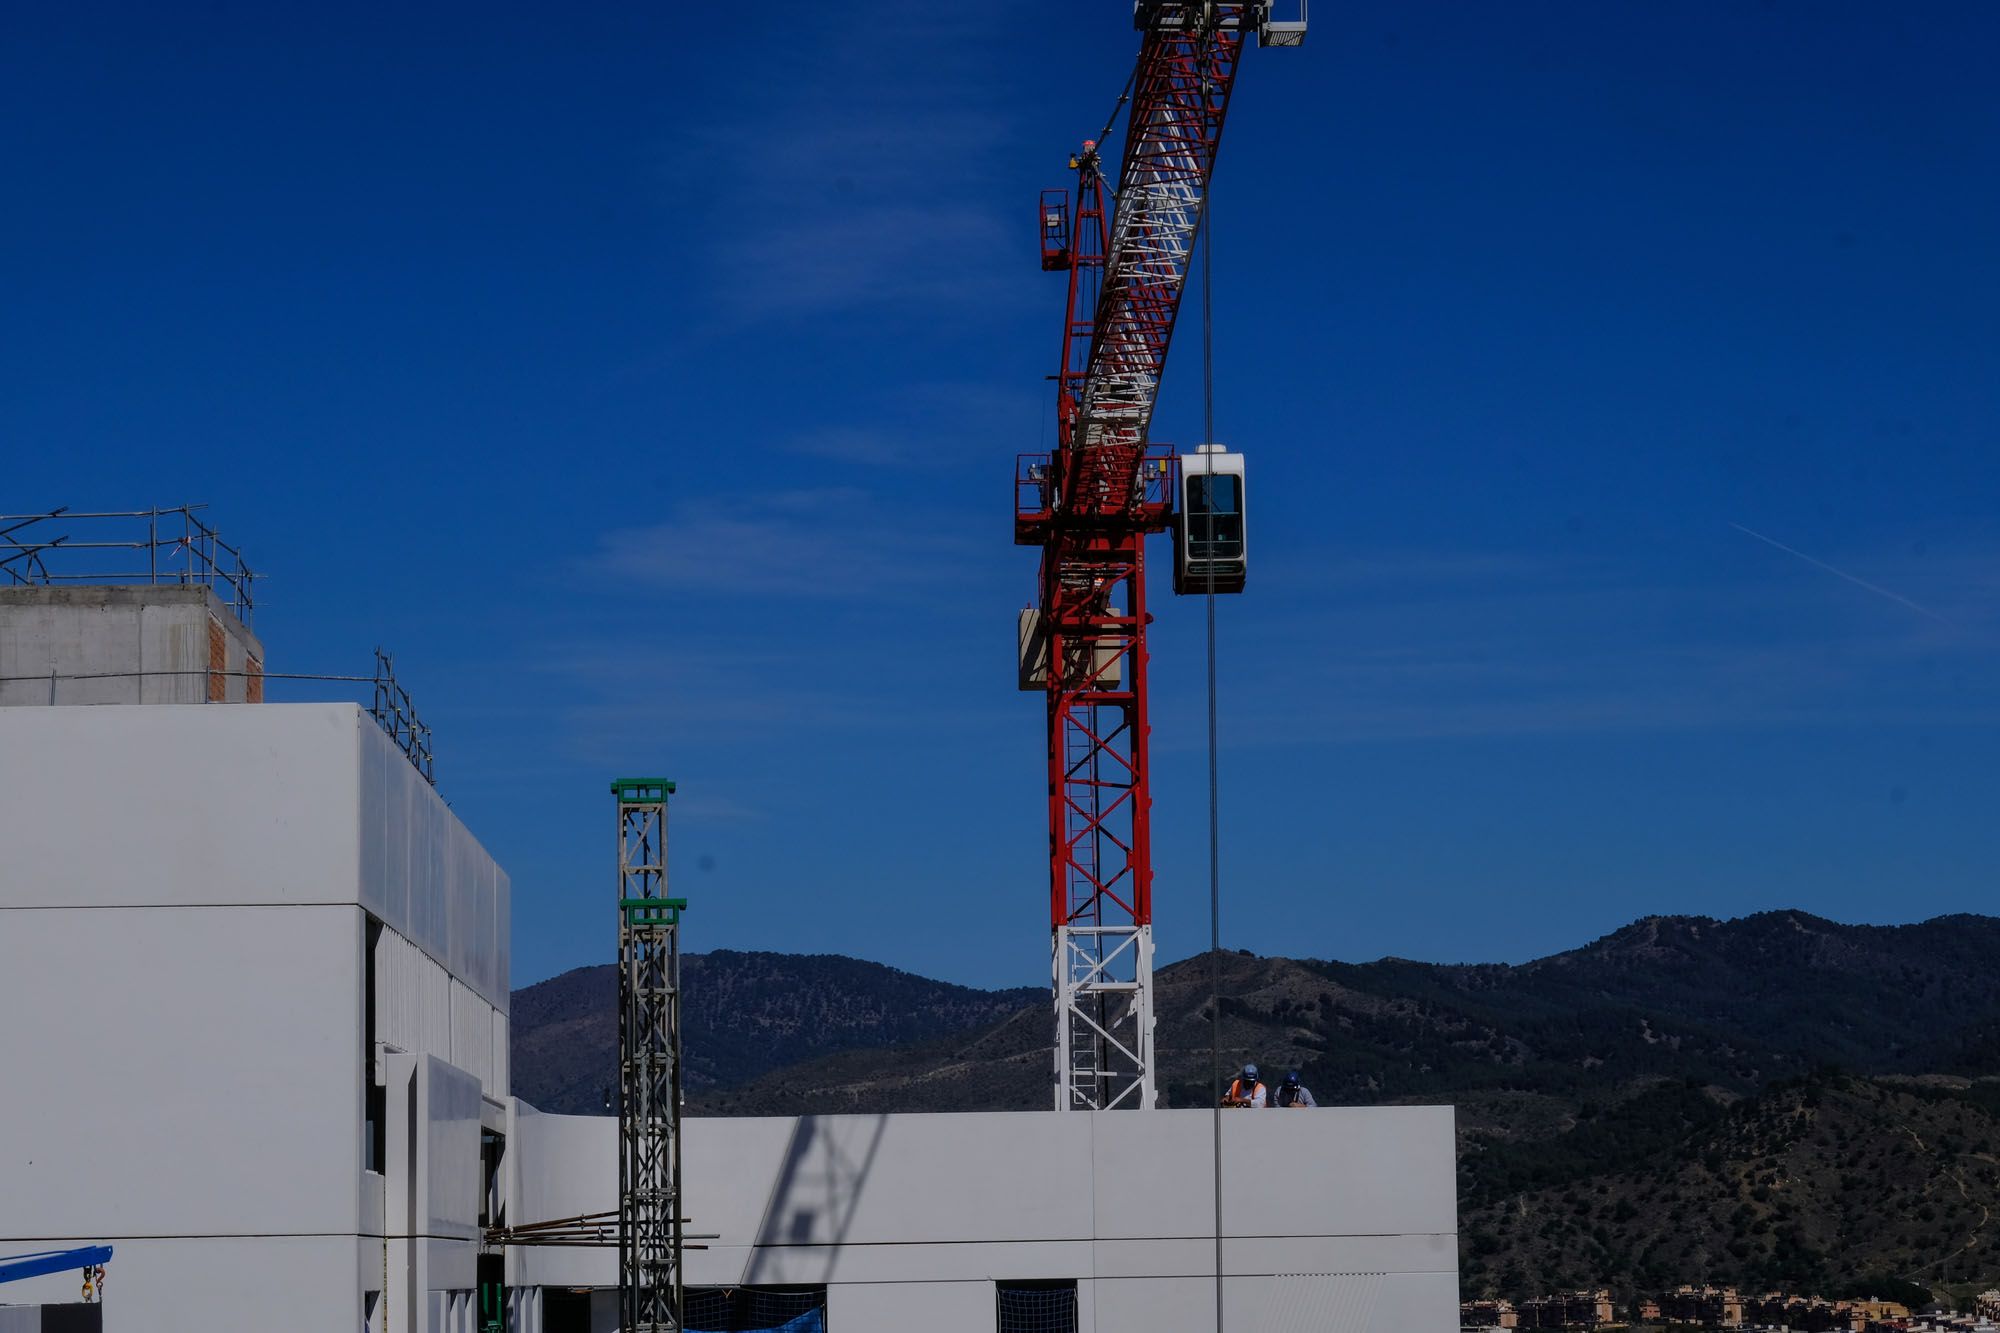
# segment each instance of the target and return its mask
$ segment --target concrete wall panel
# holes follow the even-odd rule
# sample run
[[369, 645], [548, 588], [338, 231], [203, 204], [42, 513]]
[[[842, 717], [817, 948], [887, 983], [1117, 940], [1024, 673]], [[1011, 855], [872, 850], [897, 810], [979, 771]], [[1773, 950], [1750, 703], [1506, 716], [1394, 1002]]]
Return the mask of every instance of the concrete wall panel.
[[493, 1064], [493, 1026], [495, 1011], [483, 998], [456, 980], [448, 982], [450, 1006], [450, 1046], [447, 1052], [434, 1052], [477, 1078], [483, 1087], [497, 1097], [504, 1095], [504, 1089], [496, 1082]]
[[[1186, 1276], [1174, 1278], [1129, 1279], [1099, 1279], [1092, 1283], [1096, 1329], [1105, 1331], [1120, 1330], [1149, 1333], [1214, 1333], [1216, 1327], [1213, 1278], [1208, 1276]], [[1394, 1333], [1450, 1333], [1446, 1325], [1426, 1330], [1398, 1330]], [[1238, 1322], [1236, 1328], [1255, 1328]]]
[[[751, 1195], [764, 1191], [762, 1212], [750, 1236], [734, 1230], [744, 1215], [729, 1217], [723, 1239], [736, 1243], [869, 1245], [921, 1235], [933, 1243], [962, 1241], [1089, 1240], [1091, 1234], [1089, 1117], [1004, 1114], [803, 1117], [786, 1121], [783, 1148], [775, 1160], [767, 1156], [770, 1131], [754, 1120], [696, 1121], [706, 1153], [719, 1153]], [[1019, 1187], [1026, 1172], [1049, 1182], [1073, 1180], [1077, 1187], [1030, 1191]], [[982, 1201], [978, 1208], [965, 1207], [968, 1198]]]
[[[136, 696], [148, 704], [206, 702], [209, 677], [176, 673], [209, 668], [209, 608], [189, 603], [180, 605], [145, 604], [138, 608], [132, 643], [137, 658], [108, 669], [132, 668], [143, 672], [173, 673], [122, 681], [79, 681], [62, 689], [58, 698], [63, 702], [84, 702], [70, 693], [72, 687], [80, 693], [98, 691], [123, 703]], [[240, 692], [225, 697], [240, 699]]]
[[[685, 1127], [686, 1186], [692, 1229], [721, 1237], [686, 1259], [692, 1285], [829, 1283], [835, 1326], [853, 1327], [838, 1311], [867, 1311], [864, 1327], [914, 1330], [957, 1326], [970, 1307], [925, 1313], [926, 1289], [941, 1284], [948, 1304], [977, 1286], [990, 1316], [993, 1279], [1075, 1279], [1100, 1332], [1212, 1329], [1213, 1262], [1208, 1112], [1029, 1114], [690, 1120]], [[1386, 1333], [1452, 1329], [1457, 1315], [1455, 1206], [1447, 1188], [1454, 1153], [1450, 1108], [1382, 1108], [1227, 1120], [1225, 1211], [1228, 1308], [1236, 1326]], [[608, 1117], [543, 1116], [516, 1106], [514, 1123], [523, 1216], [552, 1217], [612, 1206], [616, 1174], [615, 1121]], [[517, 1273], [556, 1285], [605, 1285], [615, 1281], [615, 1259], [606, 1251], [568, 1251], [519, 1259]], [[1322, 1196], [1345, 1192], [1337, 1208]]]
[[[1450, 1107], [1330, 1108], [1309, 1113], [1227, 1112], [1221, 1117], [1225, 1233], [1237, 1235], [1359, 1235], [1455, 1232], [1455, 1159], [1451, 1150], [1453, 1115]], [[1092, 1121], [1098, 1234], [1105, 1237], [1185, 1236], [1213, 1234], [1213, 1117], [1202, 1111], [1129, 1118], [1113, 1114], [1084, 1117]]]
[[357, 1230], [362, 1056], [358, 1005], [360, 911], [353, 907], [0, 911], [0, 972], [8, 994], [36, 998], [0, 1030], [0, 1241], [30, 1235], [89, 1237]]
[[510, 1040], [508, 1016], [489, 1009], [489, 1038], [491, 1053], [492, 1078], [487, 1094], [497, 1100], [505, 1100], [509, 1086], [510, 1068]]
[[501, 874], [492, 859], [374, 721], [360, 714], [362, 725], [357, 730], [358, 814], [364, 820], [380, 820], [380, 827], [359, 830], [359, 898], [387, 924], [399, 931], [493, 1006], [504, 1011], [508, 1004], [508, 972], [501, 962], [502, 908]]
[[0, 867], [0, 907], [354, 902], [359, 869], [358, 782], [353, 734], [361, 715], [352, 705], [175, 706], [135, 708], [4, 708], [0, 717], [0, 843], [9, 853]]
[[724, 1247], [698, 1265], [690, 1258], [690, 1281], [697, 1272], [702, 1283], [764, 1285], [851, 1282], [981, 1281], [1002, 1278], [1020, 1280], [1079, 1279], [1091, 1276], [1092, 1247], [1088, 1241], [927, 1242], [906, 1240], [902, 1243], [852, 1246], [798, 1246]]
[[470, 1239], [477, 1238], [480, 1195], [480, 1134], [481, 1090], [477, 1077], [432, 1056], [420, 1063], [419, 1114], [426, 1127], [425, 1176], [428, 1188], [420, 1203], [428, 1220], [427, 1232], [437, 1236]]
[[836, 1286], [828, 1292], [827, 1323], [831, 1330], [857, 1329], [893, 1333], [897, 1330], [949, 1330], [953, 1333], [993, 1333], [997, 1323], [995, 1290], [991, 1282], [922, 1282], [918, 1283], [864, 1283]]

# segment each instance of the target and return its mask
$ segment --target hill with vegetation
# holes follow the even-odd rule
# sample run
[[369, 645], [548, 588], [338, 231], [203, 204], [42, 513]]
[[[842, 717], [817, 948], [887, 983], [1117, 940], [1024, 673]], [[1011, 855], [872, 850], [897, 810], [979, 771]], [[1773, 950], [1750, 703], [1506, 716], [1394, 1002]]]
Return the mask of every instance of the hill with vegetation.
[[[981, 1028], [1044, 999], [1039, 988], [987, 991], [935, 981], [881, 965], [834, 955], [798, 955], [721, 950], [682, 957], [684, 1078], [690, 1098], [700, 1098], [710, 1089], [740, 1085], [785, 1068], [851, 1048], [898, 1049], [947, 1033]], [[603, 1112], [616, 1081], [617, 970], [609, 964], [577, 969], [513, 992], [510, 1018], [512, 1091], [547, 1112], [591, 1114]]]
[[[2000, 1279], [2000, 1095], [2000, 918], [1959, 915], [1898, 927], [1849, 926], [1787, 910], [1732, 920], [1651, 916], [1583, 947], [1523, 965], [1438, 965], [1391, 958], [1363, 965], [1229, 953], [1221, 957], [1223, 1060], [1298, 1069], [1324, 1104], [1452, 1102], [1458, 1109], [1464, 1289], [1518, 1297], [1590, 1281], [1630, 1292], [1699, 1280], [1833, 1292], [1856, 1282]], [[974, 992], [847, 960], [717, 954], [737, 961], [709, 975], [752, 1010], [718, 1015], [688, 960], [690, 1111], [711, 1114], [1044, 1108], [1050, 1101], [1047, 1000], [1043, 991]], [[606, 1085], [615, 1042], [609, 970], [593, 994], [577, 992], [553, 1044], [529, 988], [515, 998], [516, 1087], [532, 1101], [543, 1053], [560, 1048], [569, 1089]], [[1155, 993], [1163, 1093], [1171, 1106], [1208, 1103], [1211, 960], [1201, 956], [1160, 970]]]

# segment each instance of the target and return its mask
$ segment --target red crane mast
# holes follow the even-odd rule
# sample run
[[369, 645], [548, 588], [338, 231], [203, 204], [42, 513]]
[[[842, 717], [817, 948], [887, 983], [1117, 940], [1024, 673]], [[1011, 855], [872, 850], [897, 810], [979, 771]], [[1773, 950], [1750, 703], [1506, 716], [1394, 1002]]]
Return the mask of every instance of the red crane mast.
[[1173, 523], [1180, 468], [1172, 450], [1149, 444], [1150, 426], [1235, 81], [1248, 36], [1265, 45], [1297, 45], [1304, 37], [1304, 4], [1295, 22], [1273, 21], [1269, 3], [1171, 3], [1137, 0], [1134, 21], [1143, 34], [1117, 182], [1109, 197], [1097, 144], [1088, 141], [1071, 162], [1078, 175], [1074, 216], [1067, 191], [1043, 192], [1040, 213], [1043, 269], [1068, 273], [1068, 296], [1057, 385], [1058, 445], [1052, 454], [1022, 455], [1016, 467], [1015, 543], [1040, 547], [1039, 605], [1020, 617], [1021, 688], [1046, 693], [1052, 974], [1056, 1015], [1055, 1102], [1057, 1109], [1151, 1108], [1156, 1100], [1153, 1040], [1149, 750], [1144, 539]]

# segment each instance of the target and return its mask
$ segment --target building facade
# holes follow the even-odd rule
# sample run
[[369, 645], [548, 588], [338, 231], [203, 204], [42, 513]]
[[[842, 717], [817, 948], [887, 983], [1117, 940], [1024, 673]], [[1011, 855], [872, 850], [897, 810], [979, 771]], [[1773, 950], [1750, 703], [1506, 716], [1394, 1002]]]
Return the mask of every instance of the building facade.
[[[115, 1246], [103, 1326], [132, 1333], [264, 1326], [280, 1310], [289, 1329], [421, 1328], [429, 1310], [449, 1318], [476, 1300], [480, 1211], [487, 1203], [481, 1138], [503, 1131], [507, 1090], [508, 880], [368, 715], [354, 705], [0, 708], [0, 980], [13, 1021], [0, 1025], [0, 1245], [13, 1252], [59, 1248], [83, 1236]], [[74, 1299], [75, 1281], [51, 1276], [0, 1292], [3, 1301]]]
[[[114, 1247], [99, 1314], [109, 1333], [210, 1333], [214, 1330], [577, 1333], [614, 1329], [615, 1251], [493, 1245], [488, 1232], [617, 1206], [615, 1120], [544, 1115], [508, 1095], [511, 882], [371, 715], [352, 704], [253, 704], [236, 665], [214, 687], [208, 663], [263, 660], [255, 638], [231, 629], [219, 657], [208, 652], [210, 602], [174, 595], [135, 619], [118, 599], [27, 599], [31, 622], [0, 606], [0, 639], [56, 674], [111, 679], [168, 651], [189, 650], [197, 702], [151, 696], [135, 684], [71, 701], [147, 707], [46, 707], [47, 692], [0, 709], [0, 1256], [93, 1243]], [[746, 1299], [811, 1310], [837, 1333], [955, 1330], [1199, 1333], [1214, 1327], [1218, 1259], [1228, 1324], [1276, 1332], [1441, 1333], [1458, 1325], [1453, 1124], [1449, 1107], [1223, 1115], [1220, 1247], [1210, 1111], [860, 1116], [688, 1121], [683, 1142], [690, 1231], [712, 1236], [687, 1257], [691, 1315]], [[0, 1307], [75, 1301], [76, 1276], [57, 1274], [0, 1287]]]

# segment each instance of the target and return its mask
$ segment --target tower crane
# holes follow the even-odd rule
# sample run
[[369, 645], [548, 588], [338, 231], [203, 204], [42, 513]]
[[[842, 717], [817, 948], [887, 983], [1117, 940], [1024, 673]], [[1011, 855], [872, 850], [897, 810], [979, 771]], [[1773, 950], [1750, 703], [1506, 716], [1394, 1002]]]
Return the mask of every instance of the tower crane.
[[1042, 269], [1068, 275], [1058, 375], [1056, 448], [1016, 460], [1015, 542], [1040, 548], [1039, 605], [1020, 614], [1020, 687], [1046, 697], [1056, 1109], [1151, 1108], [1156, 1102], [1154, 1038], [1145, 538], [1172, 529], [1176, 593], [1238, 593], [1247, 576], [1243, 458], [1206, 441], [1184, 458], [1149, 441], [1152, 417], [1238, 71], [1248, 44], [1295, 47], [1305, 39], [1305, 0], [1294, 19], [1276, 19], [1271, 0], [1134, 0], [1141, 41], [1115, 184], [1108, 182], [1099, 144], [1087, 140], [1072, 160], [1076, 191], [1043, 191], [1039, 213]]

